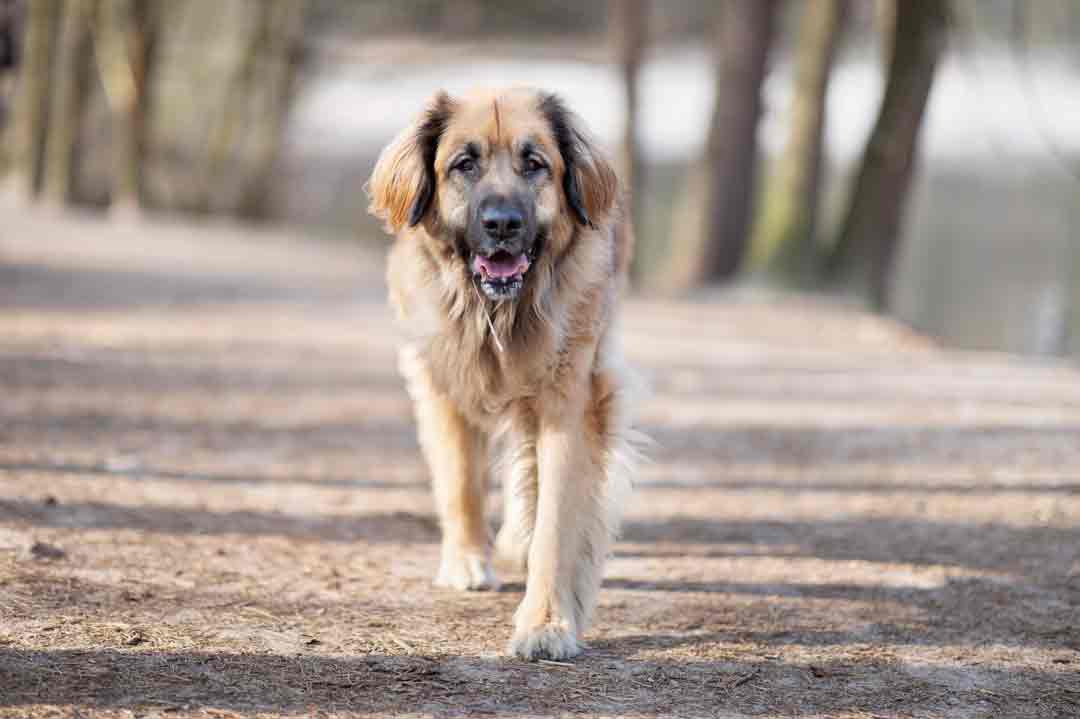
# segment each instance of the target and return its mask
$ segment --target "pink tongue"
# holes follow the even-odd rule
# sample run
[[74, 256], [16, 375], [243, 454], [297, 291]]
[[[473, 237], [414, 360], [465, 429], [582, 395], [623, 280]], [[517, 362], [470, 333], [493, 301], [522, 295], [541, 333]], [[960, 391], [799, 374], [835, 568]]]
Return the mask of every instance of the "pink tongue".
[[487, 258], [477, 255], [474, 259], [474, 272], [490, 278], [501, 279], [509, 278], [524, 272], [529, 268], [529, 262], [524, 253], [514, 256], [504, 252], [500, 252], [491, 258]]

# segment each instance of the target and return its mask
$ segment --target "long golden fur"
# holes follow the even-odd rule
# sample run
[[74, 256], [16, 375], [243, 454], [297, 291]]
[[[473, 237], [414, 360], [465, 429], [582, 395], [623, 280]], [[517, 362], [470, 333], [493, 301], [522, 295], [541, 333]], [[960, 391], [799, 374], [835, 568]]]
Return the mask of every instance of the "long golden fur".
[[[465, 590], [497, 587], [491, 564], [492, 545], [483, 512], [489, 457], [497, 449], [505, 499], [504, 521], [493, 546], [502, 558], [527, 565], [526, 595], [517, 610], [508, 651], [524, 658], [566, 658], [580, 653], [580, 638], [593, 610], [604, 563], [617, 527], [620, 496], [628, 485], [631, 450], [626, 405], [628, 382], [614, 334], [617, 302], [631, 252], [632, 234], [622, 208], [618, 180], [608, 161], [557, 97], [534, 90], [508, 90], [453, 97], [436, 94], [420, 117], [384, 150], [369, 181], [370, 209], [396, 238], [389, 256], [388, 279], [391, 302], [414, 339], [401, 353], [400, 367], [415, 403], [419, 440], [430, 470], [444, 537], [437, 584]], [[511, 299], [492, 299], [480, 291], [470, 248], [475, 205], [483, 194], [529, 198], [526, 209], [538, 228], [519, 293]], [[459, 161], [464, 147], [473, 161]]]

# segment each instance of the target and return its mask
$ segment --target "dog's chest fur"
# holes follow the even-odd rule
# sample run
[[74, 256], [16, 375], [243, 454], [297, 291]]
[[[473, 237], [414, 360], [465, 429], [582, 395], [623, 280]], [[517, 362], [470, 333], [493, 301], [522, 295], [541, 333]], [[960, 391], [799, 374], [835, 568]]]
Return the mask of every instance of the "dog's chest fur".
[[[563, 386], [566, 373], [591, 369], [599, 339], [604, 331], [614, 295], [614, 283], [611, 275], [598, 284], [580, 284], [567, 277], [567, 262], [572, 270], [578, 258], [567, 257], [558, 269], [551, 258], [545, 258], [536, 269], [526, 292], [516, 301], [496, 305], [481, 298], [456, 261], [431, 257], [432, 246], [405, 240], [397, 242], [389, 258], [390, 295], [435, 390], [448, 397], [471, 423], [489, 429], [501, 418], [518, 409], [527, 410], [551, 388]], [[558, 283], [551, 280], [558, 273]]]

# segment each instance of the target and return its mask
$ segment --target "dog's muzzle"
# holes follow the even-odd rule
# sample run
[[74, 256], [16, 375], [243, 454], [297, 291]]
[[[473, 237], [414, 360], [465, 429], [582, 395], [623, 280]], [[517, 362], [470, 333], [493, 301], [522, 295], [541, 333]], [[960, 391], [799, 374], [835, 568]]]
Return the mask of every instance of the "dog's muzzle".
[[518, 295], [524, 285], [525, 277], [532, 264], [530, 253], [534, 246], [535, 230], [533, 219], [522, 203], [513, 199], [494, 195], [486, 198], [477, 208], [472, 235], [474, 239], [470, 268], [481, 289], [488, 298], [497, 301], [513, 299]]

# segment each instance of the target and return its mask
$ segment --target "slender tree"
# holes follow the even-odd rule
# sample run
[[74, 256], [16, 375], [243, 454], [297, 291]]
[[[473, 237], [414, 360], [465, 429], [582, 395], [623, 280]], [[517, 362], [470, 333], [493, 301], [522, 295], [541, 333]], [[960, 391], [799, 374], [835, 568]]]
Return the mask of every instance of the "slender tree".
[[237, 149], [245, 135], [242, 129], [248, 123], [252, 92], [258, 76], [261, 48], [268, 42], [274, 7], [274, 3], [268, 0], [247, 5], [251, 17], [236, 29], [242, 36], [230, 39], [240, 47], [224, 82], [225, 91], [222, 95], [222, 102], [211, 124], [204, 152], [198, 163], [194, 209], [204, 212], [212, 212], [223, 209], [219, 188], [226, 166], [237, 157]]
[[0, 126], [2, 126], [4, 113], [6, 111], [7, 91], [10, 79], [18, 62], [18, 49], [17, 45], [18, 25], [18, 14], [15, 0], [0, 0]]
[[53, 205], [62, 205], [70, 200], [77, 167], [77, 144], [90, 77], [89, 69], [91, 58], [91, 29], [96, 4], [94, 0], [67, 0], [63, 4], [55, 61], [52, 71], [52, 80], [42, 193], [43, 199]]
[[[18, 28], [16, 6], [14, 0], [0, 0], [0, 131], [6, 126], [11, 100], [11, 92], [14, 80], [14, 73], [18, 60], [18, 51], [17, 42]], [[4, 174], [7, 164], [6, 156], [7, 148], [0, 134], [0, 177]]]
[[619, 67], [624, 94], [624, 111], [626, 118], [620, 152], [620, 172], [624, 185], [629, 189], [632, 213], [637, 227], [642, 227], [642, 203], [645, 172], [642, 160], [639, 132], [639, 75], [646, 42], [647, 28], [648, 0], [609, 0], [609, 25], [612, 43]]
[[196, 208], [206, 211], [221, 209], [220, 200], [215, 201], [215, 192], [229, 162], [243, 157], [250, 172], [243, 174], [243, 188], [235, 200], [239, 213], [256, 217], [264, 213], [272, 164], [276, 158], [294, 93], [296, 73], [302, 48], [302, 30], [308, 6], [307, 0], [264, 0], [251, 5], [252, 18], [243, 29], [248, 33], [226, 85], [227, 89], [220, 114], [212, 127], [202, 165]]
[[897, 4], [897, 0], [872, 0], [872, 20], [873, 32], [877, 38], [879, 60], [883, 68], [887, 71], [893, 54]]
[[891, 271], [898, 248], [903, 212], [917, 154], [919, 134], [936, 69], [944, 48], [947, 22], [947, 5], [939, 0], [895, 0], [895, 19], [891, 42], [892, 48], [885, 93], [874, 128], [865, 148], [846, 218], [829, 262], [828, 270], [834, 281], [865, 297], [876, 309], [884, 309], [887, 304]]
[[147, 144], [150, 78], [154, 62], [157, 37], [155, 0], [100, 0], [95, 32], [95, 55], [110, 111], [110, 128], [112, 163], [111, 209], [114, 214], [127, 215], [138, 213], [141, 206], [141, 178]]
[[22, 34], [21, 53], [14, 100], [4, 138], [6, 161], [6, 174], [3, 184], [6, 192], [22, 202], [30, 202], [35, 195], [41, 178], [45, 128], [48, 110], [52, 49], [60, 6], [59, 0], [36, 0], [28, 4]]
[[302, 62], [303, 46], [303, 31], [307, 6], [306, 0], [277, 0], [269, 4], [265, 41], [260, 48], [261, 55], [256, 81], [262, 91], [264, 110], [253, 128], [251, 172], [239, 208], [241, 214], [250, 218], [260, 218], [266, 216], [273, 176], [273, 166], [278, 156], [295, 94], [297, 74]]
[[703, 157], [691, 175], [687, 216], [676, 217], [673, 235], [677, 238], [663, 284], [675, 287], [683, 287], [731, 277], [740, 265], [746, 246], [751, 213], [757, 161], [756, 132], [762, 108], [761, 92], [778, 4], [777, 0], [722, 0], [719, 5], [717, 49], [716, 98]]
[[816, 234], [822, 167], [827, 91], [836, 45], [842, 30], [847, 9], [847, 0], [816, 0], [804, 4], [800, 20], [796, 52], [793, 97], [789, 112], [790, 130], [784, 151], [769, 179], [750, 253], [751, 264], [754, 268], [801, 285], [812, 284], [818, 264]]

